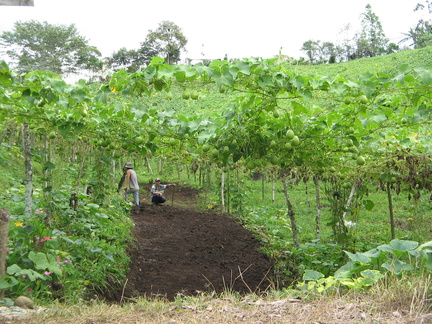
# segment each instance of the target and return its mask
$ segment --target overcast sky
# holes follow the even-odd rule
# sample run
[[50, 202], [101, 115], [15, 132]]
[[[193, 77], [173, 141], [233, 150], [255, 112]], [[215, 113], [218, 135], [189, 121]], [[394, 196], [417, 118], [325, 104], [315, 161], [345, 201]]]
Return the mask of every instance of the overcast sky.
[[360, 29], [360, 16], [365, 10], [366, 5], [370, 4], [374, 13], [379, 17], [386, 36], [393, 42], [397, 43], [420, 19], [419, 13], [413, 11], [417, 3], [425, 0], [271, 0], [264, 1], [226, 0], [211, 1], [201, 0], [172, 0], [154, 1], [132, 0], [35, 0], [35, 7], [24, 7], [0, 6], [0, 32], [12, 30], [14, 22], [31, 20], [46, 21], [51, 24], [76, 25], [78, 32], [89, 40], [89, 44], [98, 48], [104, 57], [124, 47], [137, 50], [150, 30], [155, 30], [163, 20], [171, 21], [180, 27], [188, 40], [187, 51], [181, 58], [203, 59], [221, 59], [227, 54], [228, 58], [273, 57], [279, 53], [296, 58], [307, 56], [299, 50], [305, 41], [310, 40], [330, 41], [335, 43], [342, 38], [339, 34], [343, 27], [350, 23], [354, 32]]

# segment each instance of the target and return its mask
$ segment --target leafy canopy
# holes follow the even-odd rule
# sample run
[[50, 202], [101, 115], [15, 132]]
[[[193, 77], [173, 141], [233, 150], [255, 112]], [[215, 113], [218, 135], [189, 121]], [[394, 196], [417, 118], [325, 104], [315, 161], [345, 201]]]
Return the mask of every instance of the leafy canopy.
[[79, 34], [74, 24], [68, 26], [64, 25], [52, 25], [46, 22], [40, 22], [33, 20], [25, 22], [16, 22], [12, 31], [7, 31], [0, 35], [0, 44], [5, 50], [6, 54], [10, 57], [18, 72], [25, 73], [36, 70], [50, 71], [62, 75], [66, 75], [78, 72], [79, 69], [86, 69], [97, 70], [101, 65], [99, 58], [101, 54], [97, 48], [89, 45], [87, 40]]
[[179, 26], [169, 21], [162, 21], [155, 31], [150, 30], [145, 40], [141, 45], [139, 52], [142, 60], [146, 64], [150, 63], [152, 57], [158, 56], [164, 58], [168, 64], [177, 64], [180, 60], [181, 51], [185, 49], [187, 42], [187, 40]]

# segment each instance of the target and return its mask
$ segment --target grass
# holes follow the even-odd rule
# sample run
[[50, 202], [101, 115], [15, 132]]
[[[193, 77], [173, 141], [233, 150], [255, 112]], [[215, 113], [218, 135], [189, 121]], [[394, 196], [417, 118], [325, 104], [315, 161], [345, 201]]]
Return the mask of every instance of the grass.
[[69, 306], [52, 303], [45, 310], [25, 319], [24, 323], [33, 324], [72, 323], [76, 324], [99, 323], [211, 323], [316, 323], [320, 322], [331, 323], [425, 323], [432, 318], [428, 314], [427, 294], [430, 284], [430, 280], [421, 280], [417, 278], [394, 278], [374, 287], [366, 293], [353, 291], [347, 294], [339, 294], [336, 290], [333, 294], [326, 296], [301, 293], [293, 291], [271, 291], [262, 296], [250, 295], [241, 297], [235, 294], [226, 293], [219, 295], [205, 294], [195, 297], [179, 297], [171, 302], [161, 299], [149, 299], [144, 297], [121, 305], [115, 305], [97, 301]]

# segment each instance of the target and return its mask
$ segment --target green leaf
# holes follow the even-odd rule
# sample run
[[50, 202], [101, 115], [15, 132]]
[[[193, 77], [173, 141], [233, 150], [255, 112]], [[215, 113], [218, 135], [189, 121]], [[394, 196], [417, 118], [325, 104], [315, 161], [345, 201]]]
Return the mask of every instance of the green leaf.
[[416, 250], [420, 251], [421, 250], [425, 248], [432, 248], [432, 241], [428, 241], [428, 242], [421, 244]]
[[312, 92], [308, 89], [303, 89], [298, 91], [302, 95], [303, 99], [303, 100], [307, 101], [312, 99], [313, 97]]
[[0, 278], [0, 290], [4, 289], [8, 289], [14, 286], [19, 283], [14, 277], [10, 277], [9, 280], [11, 282], [8, 282], [2, 278]]
[[234, 80], [232, 74], [230, 73], [228, 68], [224, 69], [223, 68], [222, 72], [216, 71], [212, 71], [211, 76], [212, 80], [213, 78], [217, 85], [219, 87], [226, 85], [230, 87], [233, 86], [234, 82]]
[[272, 87], [274, 86], [272, 77], [269, 75], [263, 75], [258, 78], [258, 84], [261, 88], [266, 89], [264, 88]]
[[422, 67], [418, 67], [420, 68], [416, 68], [415, 71], [420, 76], [422, 85], [428, 86], [432, 81], [432, 71], [430, 70], [428, 70]]
[[358, 262], [362, 264], [367, 264], [371, 261], [369, 257], [363, 253], [361, 253], [359, 252], [354, 254], [347, 251], [343, 251], [347, 254], [351, 261], [356, 262]]
[[412, 271], [413, 269], [412, 265], [409, 264], [399, 260], [389, 260], [383, 264], [382, 267], [386, 269], [392, 273], [397, 275], [401, 273], [403, 271]]
[[344, 92], [345, 92], [346, 88], [346, 86], [342, 83], [334, 83], [336, 84], [331, 84], [330, 87], [329, 91], [330, 93], [334, 93], [338, 95], [340, 97], [342, 97]]
[[154, 66], [158, 65], [163, 64], [165, 60], [163, 58], [157, 57], [152, 57], [149, 66]]
[[95, 100], [99, 101], [106, 104], [108, 95], [110, 92], [109, 86], [103, 86], [96, 94], [94, 98], [95, 98]]
[[363, 204], [366, 209], [366, 210], [371, 211], [374, 207], [375, 205], [373, 201], [371, 200], [363, 200]]
[[159, 69], [158, 72], [157, 76], [161, 79], [169, 81], [173, 75], [173, 71], [169, 69]]
[[369, 258], [378, 259], [381, 253], [382, 252], [378, 249], [373, 249], [368, 251], [363, 253], [363, 254]]
[[387, 116], [383, 113], [375, 115], [374, 115], [369, 118], [369, 121], [375, 122], [380, 125], [380, 124], [384, 123], [387, 119]]
[[150, 66], [152, 65], [148, 66], [144, 72], [143, 76], [145, 80], [150, 80], [154, 78], [157, 73], [157, 68], [154, 66]]
[[303, 280], [306, 281], [312, 280], [316, 280], [324, 277], [325, 276], [321, 273], [313, 270], [305, 270], [305, 272], [303, 276]]
[[50, 82], [52, 89], [56, 91], [56, 92], [60, 92], [60, 93], [64, 92], [64, 91], [66, 87], [66, 82], [59, 78], [48, 78], [49, 83]]
[[44, 280], [44, 276], [37, 272], [31, 269], [24, 269], [19, 272], [19, 275], [24, 275], [31, 281], [35, 281], [39, 279], [40, 279]]
[[11, 73], [5, 62], [0, 62], [0, 84], [6, 87], [10, 86], [13, 82], [12, 74]]
[[337, 270], [334, 275], [337, 278], [349, 278], [351, 275], [353, 271], [353, 270], [356, 266], [354, 262], [350, 261], [348, 262]]
[[7, 268], [7, 273], [10, 275], [14, 275], [18, 273], [23, 270], [16, 264], [14, 264], [8, 267]]
[[62, 273], [58, 264], [57, 261], [53, 255], [48, 255], [48, 256], [44, 253], [31, 251], [29, 254], [29, 259], [33, 261], [36, 269], [45, 270], [47, 270], [54, 273], [58, 275], [61, 275]]
[[31, 251], [29, 254], [29, 259], [33, 261], [36, 269], [41, 269], [43, 270], [48, 268], [49, 266], [48, 260], [45, 254], [41, 252], [37, 252]]
[[412, 241], [403, 240], [395, 239], [396, 240], [392, 240], [389, 245], [393, 250], [398, 251], [404, 252], [413, 250], [417, 248], [419, 244], [418, 242]]
[[428, 250], [427, 252], [426, 250], [424, 254], [423, 252], [423, 258], [425, 259], [425, 263], [426, 267], [430, 270], [432, 270], [432, 250]]
[[236, 67], [239, 69], [239, 73], [245, 74], [246, 75], [250, 75], [251, 71], [250, 72], [250, 67], [248, 63], [241, 61], [240, 61], [236, 63]]
[[70, 94], [70, 97], [74, 99], [79, 102], [82, 102], [86, 98], [86, 94], [84, 90], [79, 88], [80, 89], [73, 89]]
[[378, 280], [384, 277], [383, 273], [382, 275], [378, 270], [365, 270], [360, 273], [362, 277], [367, 278], [372, 278]]
[[44, 162], [44, 167], [43, 165], [44, 170], [54, 170], [56, 166], [52, 162], [48, 161], [45, 164]]

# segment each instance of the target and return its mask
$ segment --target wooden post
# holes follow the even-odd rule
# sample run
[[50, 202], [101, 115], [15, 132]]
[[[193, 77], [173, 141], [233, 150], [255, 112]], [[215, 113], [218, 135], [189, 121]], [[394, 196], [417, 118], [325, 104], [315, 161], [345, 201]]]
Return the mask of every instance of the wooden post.
[[390, 184], [391, 183], [387, 182], [387, 194], [390, 217], [391, 233], [391, 238], [394, 239], [395, 239], [395, 225], [393, 209], [392, 200], [391, 189]]
[[25, 214], [28, 218], [32, 216], [33, 200], [33, 176], [32, 155], [31, 151], [32, 149], [32, 145], [30, 128], [28, 123], [24, 122], [22, 131], [23, 133], [23, 151], [25, 171], [25, 177], [24, 181], [25, 185]]
[[173, 187], [171, 195], [171, 205], [175, 204], [174, 203], [174, 196], [175, 190]]
[[[0, 279], [4, 279], [5, 278], [6, 270], [6, 261], [8, 237], [9, 227], [9, 213], [7, 209], [3, 207], [0, 211]], [[0, 289], [0, 300], [4, 299], [5, 291], [3, 288], [1, 291]]]

